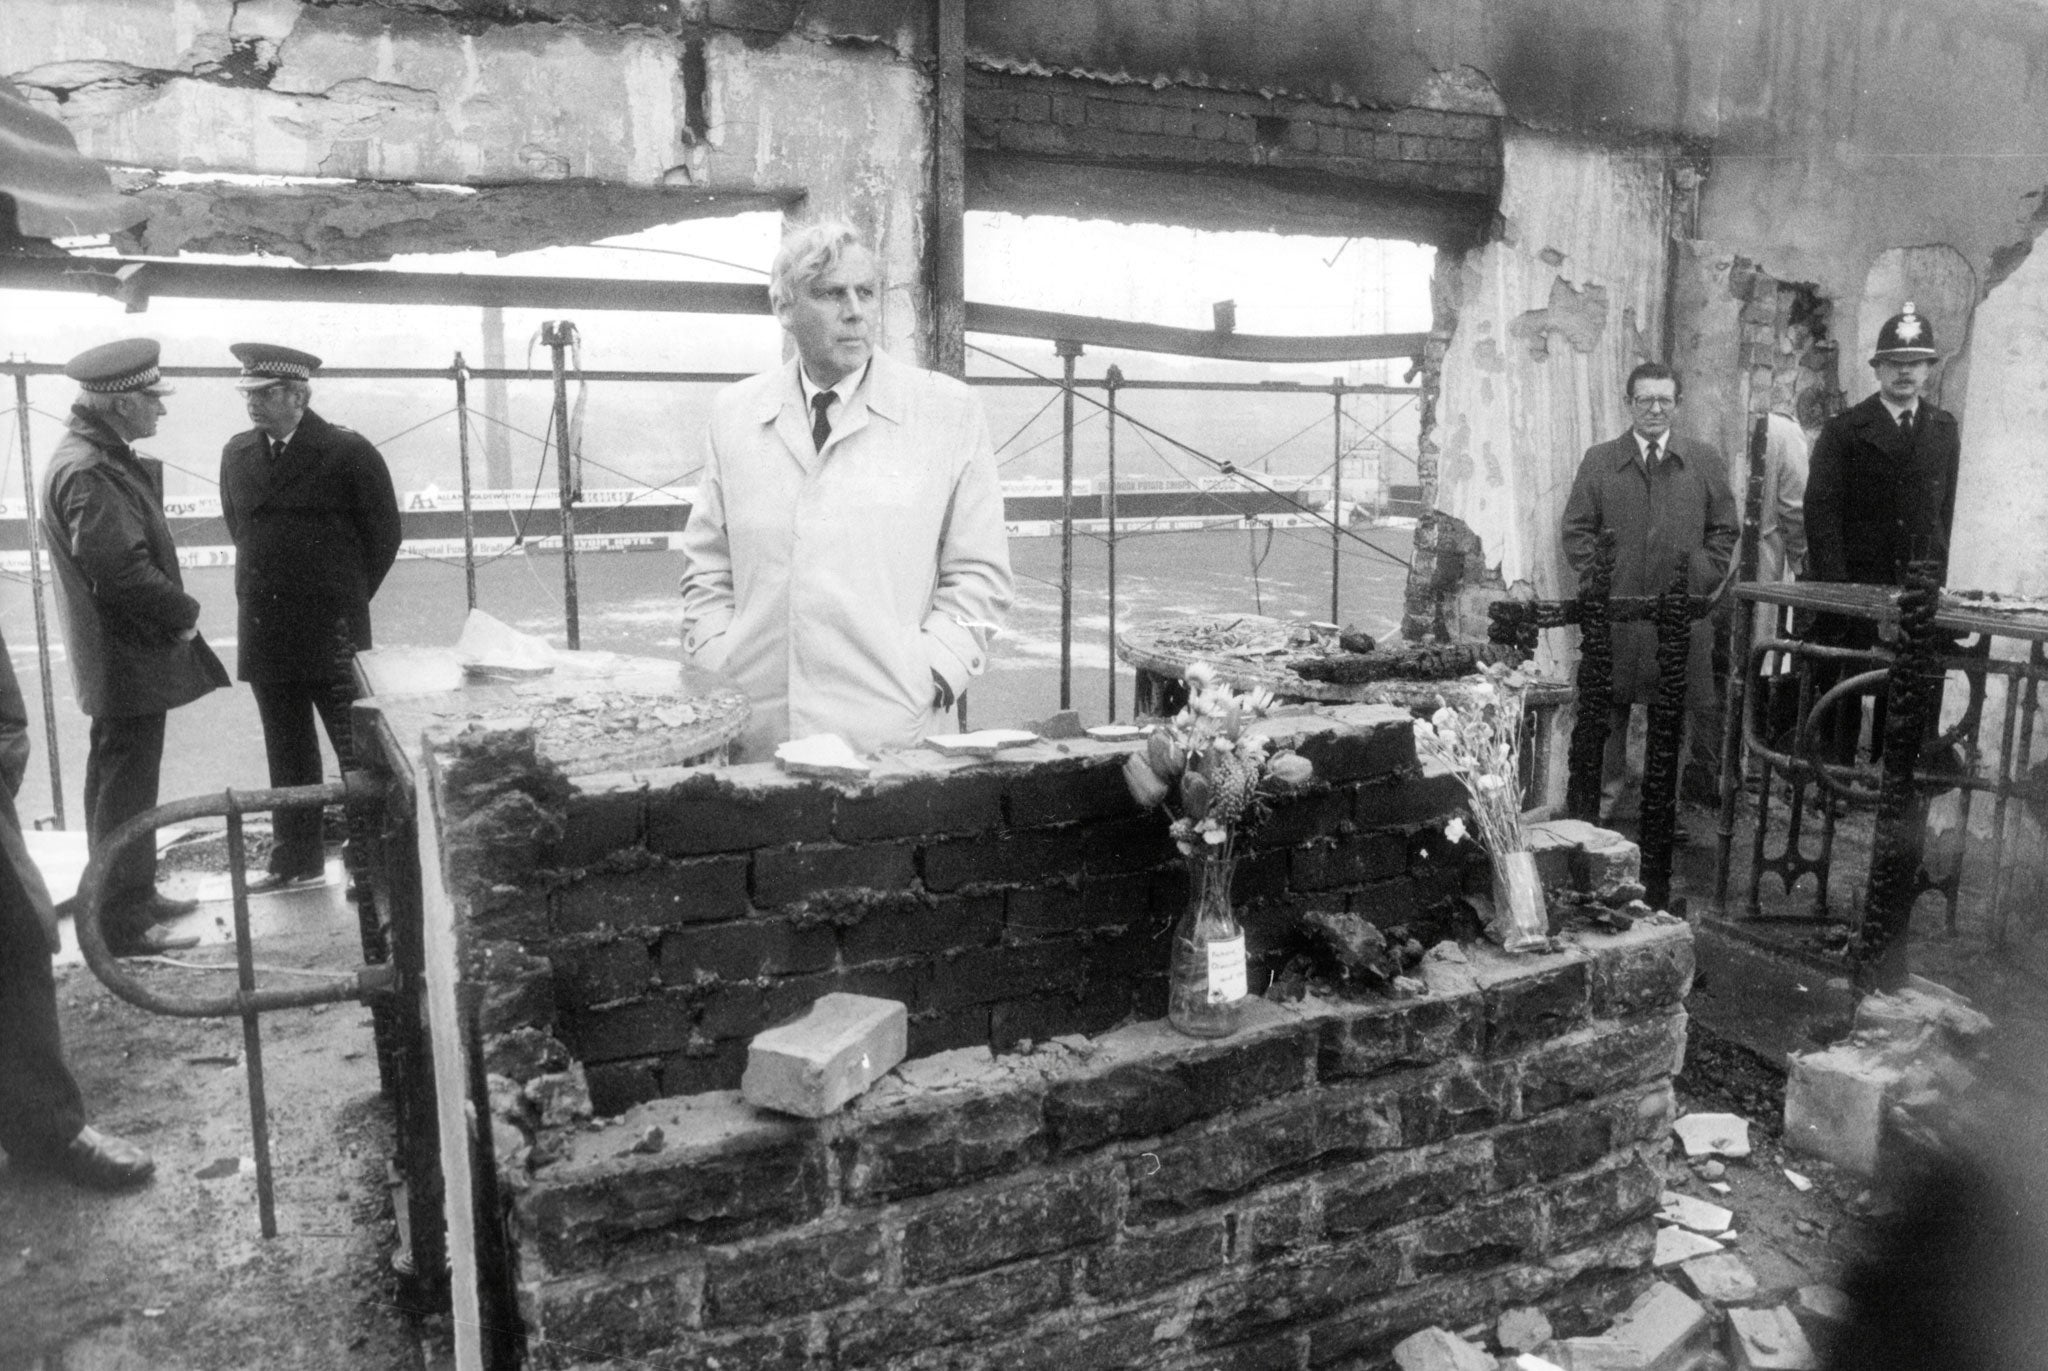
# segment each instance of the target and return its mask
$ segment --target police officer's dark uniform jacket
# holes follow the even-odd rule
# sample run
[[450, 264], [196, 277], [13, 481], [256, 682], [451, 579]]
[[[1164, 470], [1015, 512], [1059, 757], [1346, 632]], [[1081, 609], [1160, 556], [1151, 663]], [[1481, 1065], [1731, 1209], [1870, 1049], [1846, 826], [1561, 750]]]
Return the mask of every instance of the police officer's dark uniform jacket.
[[1805, 501], [1809, 580], [1902, 585], [1905, 567], [1917, 551], [1934, 558], [1945, 569], [1956, 496], [1960, 453], [1960, 428], [1954, 416], [1920, 397], [1913, 436], [1903, 433], [1877, 393], [1826, 422], [1813, 449]]
[[67, 419], [68, 432], [55, 449], [42, 491], [45, 540], [55, 571], [67, 652], [80, 710], [97, 718], [156, 714], [184, 705], [229, 681], [225, 669], [201, 636], [181, 641], [178, 635], [197, 626], [200, 603], [184, 591], [173, 538], [162, 512], [162, 463], [139, 455], [94, 413], [76, 407]]
[[401, 532], [392, 482], [382, 458], [367, 438], [306, 410], [281, 457], [274, 457], [261, 428], [235, 435], [224, 448], [220, 484], [223, 516], [237, 551], [236, 584], [240, 608], [237, 676], [244, 681], [329, 681], [348, 677], [350, 656], [371, 646], [370, 602], [396, 558]]

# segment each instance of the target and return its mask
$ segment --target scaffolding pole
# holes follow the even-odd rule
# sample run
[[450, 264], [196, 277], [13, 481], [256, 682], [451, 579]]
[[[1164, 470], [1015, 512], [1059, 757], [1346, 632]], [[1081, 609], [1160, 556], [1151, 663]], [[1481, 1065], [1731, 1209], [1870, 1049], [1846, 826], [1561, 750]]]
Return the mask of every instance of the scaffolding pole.
[[562, 320], [542, 323], [541, 340], [552, 354], [553, 390], [553, 424], [556, 437], [560, 499], [559, 513], [564, 564], [564, 607], [567, 647], [572, 651], [580, 649], [580, 638], [574, 526], [575, 476], [570, 449], [571, 441], [565, 370], [565, 352], [579, 341], [574, 323]]
[[1340, 605], [1341, 556], [1344, 533], [1344, 521], [1341, 501], [1343, 448], [1342, 434], [1344, 385], [1342, 377], [1333, 377], [1331, 384], [1333, 400], [1333, 450], [1331, 508], [1331, 553], [1330, 622], [1341, 626]]
[[65, 807], [52, 679], [50, 645], [44, 597], [38, 501], [32, 457], [27, 373], [17, 370], [15, 380], [23, 486], [25, 526], [30, 572], [30, 583], [51, 790], [51, 804], [56, 828], [65, 829]]
[[473, 610], [478, 606], [474, 536], [474, 515], [472, 499], [472, 474], [469, 441], [469, 414], [467, 396], [468, 369], [463, 355], [459, 351], [454, 356], [453, 369], [458, 427], [458, 446], [464, 546], [464, 562], [467, 608]]
[[1073, 552], [1074, 438], [1075, 432], [1074, 399], [1075, 362], [1084, 349], [1080, 343], [1057, 341], [1054, 349], [1063, 362], [1062, 431], [1061, 606], [1059, 708], [1064, 711], [1072, 707]]
[[1117, 578], [1118, 496], [1116, 462], [1116, 439], [1118, 390], [1123, 380], [1120, 368], [1112, 363], [1106, 373], [1107, 421], [1107, 492], [1104, 498], [1107, 527], [1108, 684], [1107, 691], [1107, 721], [1113, 723], [1117, 720]]

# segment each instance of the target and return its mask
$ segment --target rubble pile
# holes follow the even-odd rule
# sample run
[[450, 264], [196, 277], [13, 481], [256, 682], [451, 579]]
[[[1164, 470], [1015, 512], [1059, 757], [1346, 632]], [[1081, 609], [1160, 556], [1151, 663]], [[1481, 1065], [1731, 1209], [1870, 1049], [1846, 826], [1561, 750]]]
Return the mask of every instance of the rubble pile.
[[[1811, 1178], [1765, 1164], [1763, 1150], [1751, 1147], [1749, 1122], [1735, 1115], [1694, 1113], [1674, 1121], [1673, 1150], [1684, 1158], [1659, 1200], [1654, 1282], [1604, 1328], [1575, 1336], [1556, 1336], [1546, 1312], [1534, 1307], [1505, 1309], [1493, 1322], [1454, 1331], [1435, 1326], [1418, 1331], [1393, 1349], [1401, 1371], [1814, 1371], [1831, 1334], [1848, 1315], [1848, 1300], [1836, 1286], [1815, 1280], [1793, 1285], [1788, 1277], [1818, 1260], [1809, 1255], [1765, 1251], [1767, 1243], [1745, 1243], [1735, 1209], [1716, 1201], [1731, 1194], [1731, 1166], [1742, 1168], [1754, 1194], [1769, 1198], [1781, 1183], [1793, 1198], [1813, 1192]], [[1793, 1219], [1793, 1234], [1808, 1236], [1819, 1228], [1806, 1219]], [[1850, 1176], [1842, 1183], [1855, 1190], [1861, 1184]]]

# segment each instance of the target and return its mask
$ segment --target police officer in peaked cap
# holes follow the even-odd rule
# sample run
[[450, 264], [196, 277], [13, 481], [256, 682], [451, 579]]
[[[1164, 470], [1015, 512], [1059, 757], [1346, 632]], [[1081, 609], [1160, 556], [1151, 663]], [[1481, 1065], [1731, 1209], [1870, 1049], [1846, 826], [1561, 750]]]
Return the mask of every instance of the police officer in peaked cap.
[[[248, 342], [230, 347], [243, 370], [236, 382], [254, 427], [231, 438], [223, 449], [220, 482], [223, 517], [237, 553], [236, 584], [239, 609], [238, 677], [251, 685], [262, 724], [271, 786], [319, 785], [324, 773], [314, 719], [317, 714], [342, 769], [354, 766], [348, 713], [355, 697], [352, 656], [372, 646], [370, 603], [396, 558], [402, 535], [392, 479], [378, 450], [359, 433], [324, 419], [308, 405], [321, 359], [307, 352], [271, 343]], [[278, 811], [268, 872], [249, 886], [258, 892], [317, 882], [324, 878], [325, 852], [319, 811]]]
[[[1870, 363], [1879, 386], [1876, 392], [1825, 423], [1812, 450], [1805, 502], [1809, 580], [1899, 586], [1911, 560], [1931, 559], [1945, 577], [1959, 470], [1960, 434], [1956, 418], [1927, 399], [1926, 390], [1941, 356], [1931, 323], [1908, 302], [1882, 326]], [[1875, 622], [1820, 615], [1810, 636], [1820, 642], [1863, 649], [1878, 642]], [[1846, 763], [1854, 757], [1861, 716], [1852, 700], [1835, 711], [1831, 756]], [[1879, 709], [1873, 735], [1881, 752], [1882, 713]], [[1816, 684], [1824, 688], [1834, 677], [1816, 672]]]
[[[106, 837], [124, 821], [156, 805], [168, 712], [228, 683], [223, 667], [198, 632], [199, 602], [184, 591], [175, 544], [163, 512], [162, 464], [135, 451], [131, 444], [154, 435], [166, 409], [156, 340], [128, 338], [79, 353], [64, 369], [80, 388], [42, 483], [43, 537], [54, 569], [58, 601], [78, 705], [92, 719], [84, 792], [89, 846], [97, 856]], [[170, 900], [155, 889], [155, 855], [150, 843], [139, 841], [103, 870], [98, 925], [115, 955], [161, 952], [192, 945], [196, 938], [161, 927], [195, 908], [191, 901]]]

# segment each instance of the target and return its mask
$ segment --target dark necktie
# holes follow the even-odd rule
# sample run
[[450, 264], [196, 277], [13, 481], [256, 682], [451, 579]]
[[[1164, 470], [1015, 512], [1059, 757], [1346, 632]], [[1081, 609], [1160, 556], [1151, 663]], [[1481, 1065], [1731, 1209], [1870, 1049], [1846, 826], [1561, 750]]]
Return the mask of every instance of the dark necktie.
[[1899, 418], [1899, 426], [1901, 431], [1909, 441], [1914, 435], [1916, 409], [1908, 409], [1901, 412]]
[[1651, 470], [1656, 469], [1660, 456], [1660, 448], [1658, 440], [1650, 439], [1646, 441], [1645, 456], [1646, 467]]
[[812, 398], [811, 405], [813, 412], [812, 436], [815, 450], [821, 451], [831, 431], [832, 426], [828, 414], [829, 405], [837, 398], [835, 391], [821, 391]]
[[273, 460], [281, 460], [285, 449], [285, 440], [274, 437], [270, 437], [268, 441], [270, 455]]

